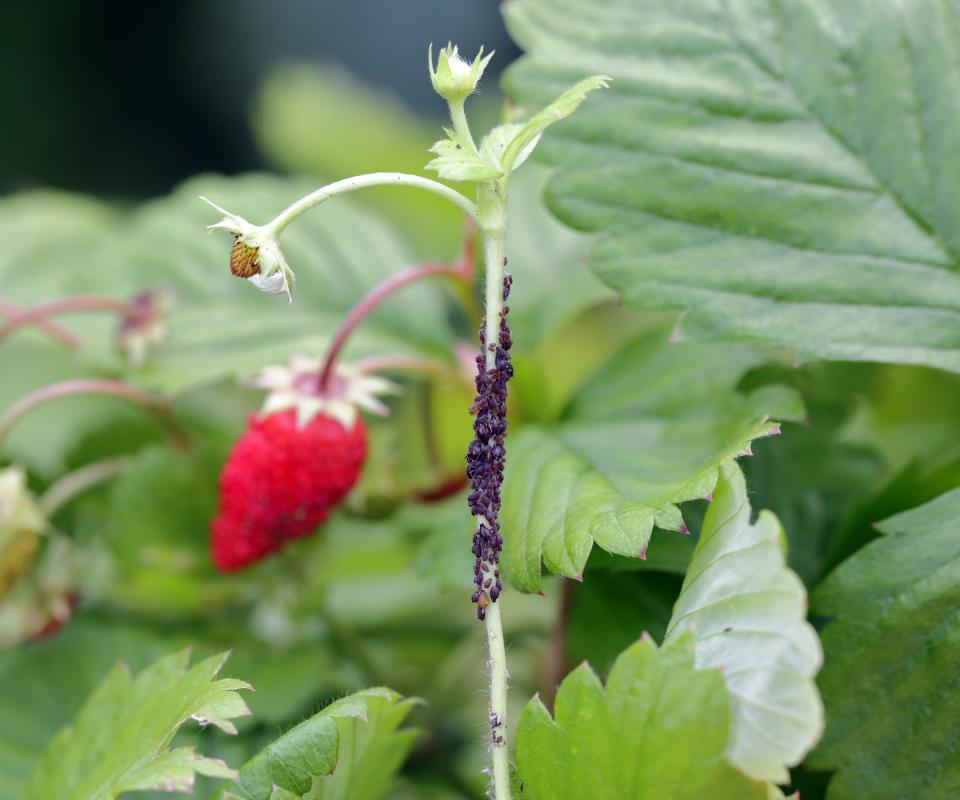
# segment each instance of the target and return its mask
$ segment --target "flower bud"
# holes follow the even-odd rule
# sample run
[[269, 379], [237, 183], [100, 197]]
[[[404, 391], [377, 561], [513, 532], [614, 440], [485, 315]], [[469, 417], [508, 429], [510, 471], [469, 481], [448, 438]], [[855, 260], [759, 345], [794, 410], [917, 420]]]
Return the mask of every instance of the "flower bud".
[[473, 62], [469, 63], [460, 57], [457, 46], [449, 44], [440, 51], [435, 69], [432, 54], [432, 44], [428, 52], [428, 62], [431, 81], [436, 92], [449, 102], [461, 102], [475, 91], [488, 62], [493, 56], [493, 51], [484, 58], [482, 46]]
[[45, 531], [47, 524], [26, 484], [24, 472], [12, 467], [0, 471], [0, 597], [4, 596], [30, 567], [39, 545], [39, 536]]

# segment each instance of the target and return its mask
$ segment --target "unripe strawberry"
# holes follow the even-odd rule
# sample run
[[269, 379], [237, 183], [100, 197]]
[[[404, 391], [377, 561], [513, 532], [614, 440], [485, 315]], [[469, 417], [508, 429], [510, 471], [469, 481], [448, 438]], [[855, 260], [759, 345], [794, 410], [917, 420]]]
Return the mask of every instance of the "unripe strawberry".
[[234, 447], [221, 474], [219, 512], [212, 524], [212, 556], [217, 569], [227, 572], [241, 569], [282, 548], [287, 541], [311, 534], [353, 487], [359, 478], [367, 450], [365, 425], [358, 415], [348, 425], [323, 413], [316, 413], [303, 425], [298, 424], [297, 413], [293, 408], [261, 417], [252, 417], [247, 430]]

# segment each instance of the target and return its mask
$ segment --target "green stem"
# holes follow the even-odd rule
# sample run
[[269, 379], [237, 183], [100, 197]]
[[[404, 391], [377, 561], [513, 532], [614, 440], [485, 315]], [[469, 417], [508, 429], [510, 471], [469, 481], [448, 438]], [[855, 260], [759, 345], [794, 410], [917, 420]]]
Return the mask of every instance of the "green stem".
[[381, 172], [356, 176], [337, 181], [320, 188], [297, 201], [283, 211], [264, 227], [274, 236], [278, 236], [290, 223], [307, 211], [336, 195], [374, 186], [391, 185], [417, 188], [434, 193], [453, 203], [475, 222], [478, 218], [477, 207], [466, 197], [456, 190], [429, 178], [397, 172]]
[[[506, 184], [492, 183], [481, 187], [478, 193], [478, 205], [480, 212], [480, 231], [483, 238], [485, 266], [485, 335], [484, 348], [486, 369], [490, 370], [496, 367], [496, 347], [499, 331], [499, 317], [502, 306], [506, 230]], [[489, 714], [492, 767], [492, 800], [511, 800], [507, 741], [507, 690], [508, 674], [499, 601], [490, 603], [486, 610], [484, 623], [489, 651], [490, 681]]]
[[456, 102], [450, 102], [449, 107], [453, 128], [455, 132], [472, 146], [473, 150], [478, 152], [472, 136], [466, 116], [464, 106], [464, 100]]
[[133, 463], [132, 457], [120, 456], [90, 463], [66, 474], [51, 485], [40, 498], [39, 507], [45, 517], [50, 518], [69, 502], [88, 489], [120, 474]]

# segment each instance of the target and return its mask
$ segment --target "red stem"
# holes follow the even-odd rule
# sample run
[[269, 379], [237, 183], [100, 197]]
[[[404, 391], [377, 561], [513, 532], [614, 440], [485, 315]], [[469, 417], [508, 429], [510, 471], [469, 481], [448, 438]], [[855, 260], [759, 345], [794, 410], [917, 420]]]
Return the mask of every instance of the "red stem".
[[[43, 316], [32, 321], [38, 328], [59, 342], [71, 349], [78, 349], [81, 343], [78, 337], [60, 325]], [[14, 321], [18, 321], [29, 311], [7, 301], [0, 300], [0, 313], [10, 318]]]
[[337, 360], [351, 334], [363, 319], [367, 316], [384, 300], [401, 288], [407, 285], [423, 279], [439, 275], [446, 275], [465, 282], [470, 279], [473, 273], [473, 248], [474, 236], [472, 228], [469, 228], [463, 257], [458, 265], [430, 264], [415, 266], [403, 270], [372, 289], [352, 308], [338, 330], [328, 350], [318, 378], [318, 387], [321, 392], [327, 388]]
[[81, 311], [106, 311], [115, 313], [125, 318], [135, 318], [142, 313], [141, 309], [128, 302], [109, 297], [108, 296], [78, 296], [63, 298], [38, 305], [28, 309], [15, 311], [10, 314], [10, 320], [0, 327], [0, 340], [26, 325], [43, 323], [49, 317], [57, 314]]
[[20, 418], [36, 407], [56, 398], [77, 394], [100, 394], [118, 397], [140, 405], [155, 413], [177, 442], [183, 445], [184, 437], [170, 415], [168, 401], [114, 379], [75, 379], [52, 384], [36, 390], [23, 397], [7, 409], [0, 418], [0, 439], [1, 441]]

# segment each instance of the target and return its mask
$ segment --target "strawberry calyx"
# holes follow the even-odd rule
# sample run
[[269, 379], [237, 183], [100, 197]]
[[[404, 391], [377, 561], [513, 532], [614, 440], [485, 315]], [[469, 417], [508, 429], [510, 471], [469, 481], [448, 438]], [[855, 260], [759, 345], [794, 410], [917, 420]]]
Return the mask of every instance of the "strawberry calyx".
[[390, 411], [379, 397], [399, 393], [399, 387], [392, 382], [341, 362], [337, 363], [325, 384], [321, 386], [319, 375], [323, 363], [319, 360], [295, 355], [287, 367], [272, 366], [265, 369], [248, 384], [269, 391], [262, 408], [262, 414], [271, 414], [290, 409], [294, 410], [297, 423], [301, 428], [306, 425], [318, 414], [323, 414], [340, 422], [348, 430], [357, 418], [357, 409], [361, 408], [378, 416], [386, 416]]

